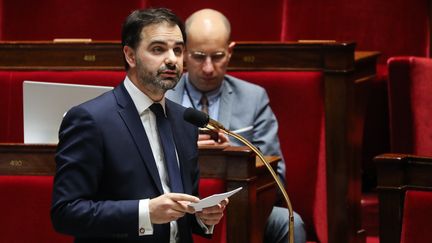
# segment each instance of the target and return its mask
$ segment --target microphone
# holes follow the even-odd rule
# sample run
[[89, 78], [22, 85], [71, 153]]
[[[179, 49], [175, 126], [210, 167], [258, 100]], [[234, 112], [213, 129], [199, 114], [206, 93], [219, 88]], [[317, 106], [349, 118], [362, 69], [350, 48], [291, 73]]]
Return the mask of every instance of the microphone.
[[294, 243], [294, 219], [292, 206], [290, 200], [286, 191], [282, 183], [277, 175], [269, 163], [264, 157], [260, 150], [258, 149], [246, 139], [240, 135], [233, 132], [227, 129], [220, 123], [210, 118], [208, 114], [205, 113], [192, 108], [187, 108], [184, 113], [184, 120], [198, 127], [202, 128], [206, 128], [212, 130], [219, 130], [230, 136], [234, 137], [240, 141], [253, 151], [260, 159], [265, 165], [271, 174], [283, 196], [287, 204], [289, 213], [289, 239], [288, 237], [289, 243]]
[[225, 131], [229, 130], [227, 129], [220, 123], [210, 118], [208, 114], [205, 113], [192, 108], [187, 108], [184, 113], [184, 120], [198, 127], [203, 128], [207, 128], [211, 130], [215, 129], [219, 129]]

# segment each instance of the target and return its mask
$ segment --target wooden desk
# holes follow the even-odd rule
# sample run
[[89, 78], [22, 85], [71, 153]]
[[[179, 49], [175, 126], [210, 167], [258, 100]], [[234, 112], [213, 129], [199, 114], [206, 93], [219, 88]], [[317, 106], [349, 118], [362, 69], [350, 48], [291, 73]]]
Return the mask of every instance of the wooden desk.
[[[199, 159], [201, 170], [201, 177], [206, 178], [218, 178], [226, 181], [226, 190], [231, 190], [241, 186], [244, 188], [234, 196], [230, 198], [230, 203], [227, 209], [227, 243], [247, 242], [254, 243], [262, 242], [264, 227], [267, 218], [270, 213], [276, 198], [275, 183], [270, 174], [262, 163], [258, 161], [252, 151], [244, 147], [229, 147], [225, 148], [217, 147], [205, 147], [199, 149]], [[56, 149], [56, 145], [34, 145], [12, 144], [0, 144], [0, 175], [54, 175], [55, 171], [54, 153]], [[280, 159], [276, 157], [268, 157], [268, 159], [275, 170], [276, 170], [277, 163]]]
[[379, 204], [380, 234], [380, 243], [400, 243], [405, 192], [410, 189], [419, 190], [425, 190], [432, 191], [432, 157], [423, 157], [404, 154], [383, 154], [374, 158], [376, 163], [378, 180]]

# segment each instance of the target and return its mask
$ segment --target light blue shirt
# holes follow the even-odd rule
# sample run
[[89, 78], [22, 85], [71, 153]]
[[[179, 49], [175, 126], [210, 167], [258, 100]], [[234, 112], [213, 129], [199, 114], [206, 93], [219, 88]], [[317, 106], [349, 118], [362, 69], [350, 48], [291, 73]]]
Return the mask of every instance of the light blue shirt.
[[[184, 94], [182, 100], [182, 105], [186, 107], [191, 107], [196, 109], [201, 110], [202, 107], [200, 103], [200, 100], [202, 96], [202, 92], [198, 90], [192, 85], [187, 77], [185, 84]], [[215, 119], [213, 120], [218, 120], [220, 101], [221, 94], [224, 83], [217, 89], [206, 93], [207, 98], [209, 103], [208, 109], [210, 118]]]

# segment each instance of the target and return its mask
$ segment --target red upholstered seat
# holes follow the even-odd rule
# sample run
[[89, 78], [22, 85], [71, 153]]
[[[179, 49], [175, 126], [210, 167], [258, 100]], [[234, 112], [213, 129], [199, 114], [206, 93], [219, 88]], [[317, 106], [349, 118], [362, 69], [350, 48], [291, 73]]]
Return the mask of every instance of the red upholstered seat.
[[[311, 40], [334, 40], [355, 41], [357, 45], [356, 50], [377, 51], [381, 52], [377, 67], [377, 77], [371, 85], [369, 94], [367, 98], [367, 104], [365, 116], [364, 139], [362, 155], [362, 161], [363, 191], [372, 192], [376, 185], [376, 169], [371, 159], [380, 153], [389, 152], [388, 117], [388, 108], [386, 99], [387, 93], [386, 87], [387, 77], [386, 61], [390, 56], [403, 55], [428, 56], [429, 48], [429, 1], [425, 0], [412, 1], [408, 0], [381, 1], [373, 0], [354, 1], [336, 0], [329, 1], [325, 0], [304, 1], [291, 0], [285, 0], [281, 36], [282, 41]], [[376, 223], [367, 220], [363, 222], [368, 235], [377, 231]], [[368, 208], [374, 207], [373, 211], [378, 208], [378, 205], [373, 206], [369, 203], [362, 204], [363, 212], [370, 212]], [[403, 20], [398, 24], [398, 28], [392, 28], [396, 17]], [[376, 214], [364, 214], [363, 217], [368, 219], [376, 217]], [[362, 197], [362, 202], [368, 202], [369, 196]]]
[[430, 239], [430, 232], [432, 228], [432, 191], [422, 191], [408, 190], [406, 193], [405, 198], [403, 214], [403, 221], [402, 228], [401, 243], [423, 243], [429, 241], [426, 239]]
[[432, 156], [432, 96], [430, 95], [432, 91], [432, 59], [420, 57], [409, 57], [396, 57], [390, 58], [388, 62], [389, 76], [388, 88], [389, 92], [390, 118], [390, 129], [391, 151], [398, 153], [405, 153], [428, 156]]
[[[322, 73], [317, 72], [255, 71], [245, 72], [236, 71], [229, 74], [262, 86], [266, 89], [270, 99], [270, 104], [277, 117], [279, 124], [279, 136], [287, 168], [287, 189], [295, 211], [301, 215], [307, 226], [308, 236], [308, 242], [327, 242], [326, 186], [325, 177], [325, 147], [323, 85]], [[201, 196], [220, 192], [224, 187], [221, 183], [210, 179], [200, 181], [200, 192]], [[225, 242], [224, 232], [222, 229], [222, 236], [216, 234], [213, 240], [207, 240], [199, 237], [195, 237], [196, 242]], [[223, 221], [222, 228], [226, 227]]]
[[327, 215], [325, 170], [326, 166], [325, 155], [324, 100], [323, 96], [324, 88], [322, 73], [318, 72], [297, 72], [279, 71], [241, 72], [229, 72], [234, 76], [255, 83], [265, 88], [270, 98], [270, 104], [278, 120], [279, 126], [279, 136], [282, 150], [286, 165], [287, 190], [293, 205], [294, 210], [300, 214], [305, 222], [307, 228], [308, 240], [314, 240], [323, 243], [327, 243]]
[[60, 243], [73, 242], [72, 237], [67, 236], [56, 233], [51, 225], [50, 212], [53, 178], [52, 176], [24, 176], [22, 175], [12, 176], [0, 175], [0, 195], [2, 195], [0, 202], [0, 206], [1, 214], [0, 219], [1, 231], [1, 242], [53, 242]]
[[[389, 98], [390, 124], [390, 133], [391, 151], [395, 153], [413, 154], [419, 156], [432, 156], [432, 99], [431, 95], [432, 89], [432, 59], [423, 57], [405, 56], [399, 56], [388, 59], [388, 66], [389, 78], [388, 82]], [[401, 243], [408, 243], [425, 242], [425, 238], [429, 233], [432, 227], [430, 218], [432, 217], [432, 192], [408, 190], [406, 193], [403, 211]]]

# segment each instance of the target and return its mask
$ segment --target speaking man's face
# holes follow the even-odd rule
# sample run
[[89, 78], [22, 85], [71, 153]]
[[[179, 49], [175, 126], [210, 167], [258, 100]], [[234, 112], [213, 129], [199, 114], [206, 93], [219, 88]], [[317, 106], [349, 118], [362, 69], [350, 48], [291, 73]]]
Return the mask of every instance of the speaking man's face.
[[140, 83], [139, 85], [149, 86], [166, 91], [175, 87], [181, 76], [183, 69], [183, 57], [185, 46], [180, 28], [176, 25], [171, 25], [165, 22], [163, 23], [150, 25], [143, 28], [141, 34], [141, 41], [140, 43], [134, 52], [135, 62], [130, 66], [136, 68], [137, 78]]

